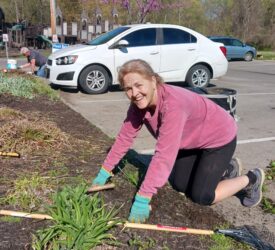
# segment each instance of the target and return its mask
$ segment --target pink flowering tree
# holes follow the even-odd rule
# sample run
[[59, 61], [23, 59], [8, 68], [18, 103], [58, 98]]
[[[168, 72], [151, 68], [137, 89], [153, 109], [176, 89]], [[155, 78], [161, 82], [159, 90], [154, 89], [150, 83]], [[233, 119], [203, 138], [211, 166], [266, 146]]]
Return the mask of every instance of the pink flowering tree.
[[[136, 22], [139, 23], [144, 23], [146, 20], [146, 16], [150, 13], [154, 11], [158, 11], [162, 9], [174, 9], [183, 7], [186, 5], [183, 3], [179, 3], [183, 1], [178, 1], [173, 3], [167, 4], [163, 4], [161, 0], [138, 0], [134, 1], [128, 0], [102, 0], [103, 3], [116, 5], [116, 4], [120, 5], [127, 10], [127, 11], [129, 18], [129, 23], [133, 22], [132, 21], [132, 12], [135, 7], [137, 8], [137, 18]], [[135, 3], [135, 6], [132, 5]]]

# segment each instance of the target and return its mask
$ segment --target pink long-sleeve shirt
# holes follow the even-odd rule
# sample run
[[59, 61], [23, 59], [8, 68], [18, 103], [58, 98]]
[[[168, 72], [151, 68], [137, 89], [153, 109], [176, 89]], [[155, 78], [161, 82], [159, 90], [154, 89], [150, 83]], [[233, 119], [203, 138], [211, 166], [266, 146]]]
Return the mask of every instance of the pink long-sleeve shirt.
[[152, 116], [148, 109], [139, 109], [132, 103], [128, 110], [127, 116], [114, 143], [103, 164], [105, 168], [111, 171], [122, 158], [132, 145], [134, 140], [144, 123], [149, 131], [157, 140], [155, 151], [149, 166], [144, 180], [140, 188], [139, 193], [145, 196], [150, 197], [158, 191], [167, 181], [174, 165], [179, 149], [194, 149], [213, 148], [225, 145], [231, 141], [237, 135], [237, 128], [235, 120], [224, 109], [205, 97], [182, 88], [164, 84], [158, 86], [157, 99], [157, 106]]

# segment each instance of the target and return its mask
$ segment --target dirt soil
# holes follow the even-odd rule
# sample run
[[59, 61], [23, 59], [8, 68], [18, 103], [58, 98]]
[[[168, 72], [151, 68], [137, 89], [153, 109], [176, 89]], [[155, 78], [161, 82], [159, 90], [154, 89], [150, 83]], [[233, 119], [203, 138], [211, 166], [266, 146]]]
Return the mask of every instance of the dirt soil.
[[[73, 177], [81, 176], [87, 180], [91, 180], [96, 174], [107, 152], [113, 141], [81, 116], [61, 102], [53, 102], [41, 97], [31, 100], [12, 97], [8, 95], [0, 95], [0, 107], [9, 107], [24, 112], [30, 112], [37, 113], [56, 123], [61, 130], [77, 139], [89, 141], [89, 145], [91, 145], [91, 153], [82, 153], [90, 150], [90, 148], [80, 148], [71, 152], [63, 152], [66, 159], [66, 166], [69, 170], [69, 175]], [[218, 213], [209, 207], [203, 207], [193, 203], [185, 197], [174, 191], [167, 185], [159, 191], [152, 201], [152, 212], [148, 223], [184, 227], [204, 229], [208, 229], [212, 230], [228, 222]], [[113, 235], [123, 244], [119, 247], [102, 246], [96, 249], [208, 249], [212, 243], [209, 236], [203, 237], [197, 235], [126, 229], [121, 232], [121, 228], [113, 231]], [[30, 154], [26, 155], [21, 155], [21, 158], [0, 158], [0, 171], [4, 180], [11, 180], [8, 182], [0, 183], [0, 197], [4, 197], [12, 182], [21, 172], [30, 173], [37, 171], [42, 175], [52, 169], [57, 168], [49, 155], [41, 153], [34, 155]], [[6, 221], [0, 220], [0, 250], [9, 249], [17, 250], [24, 249], [31, 249], [32, 234], [39, 228], [46, 226], [48, 222], [29, 219], [22, 219], [18, 222]], [[136, 191], [135, 187], [124, 179], [123, 179], [120, 173], [113, 178], [116, 188], [113, 190], [104, 191], [100, 193], [106, 203], [118, 206], [124, 205], [121, 209], [119, 215], [122, 218], [127, 218], [133, 197]], [[130, 246], [128, 242], [132, 239], [138, 240], [142, 242], [144, 248], [138, 248], [137, 244]], [[9, 209], [20, 210], [20, 207], [13, 207], [6, 205], [0, 209]], [[154, 243], [146, 248], [145, 245], [153, 239]], [[36, 167], [38, 161], [41, 167]]]

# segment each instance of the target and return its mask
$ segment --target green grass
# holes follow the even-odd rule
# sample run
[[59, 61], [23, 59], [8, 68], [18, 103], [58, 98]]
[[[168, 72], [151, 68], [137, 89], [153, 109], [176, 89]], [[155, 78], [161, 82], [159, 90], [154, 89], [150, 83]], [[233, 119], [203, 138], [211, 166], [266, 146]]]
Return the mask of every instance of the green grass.
[[93, 196], [86, 195], [87, 185], [80, 185], [74, 188], [70, 187], [66, 187], [61, 191], [57, 193], [53, 196], [53, 205], [48, 208], [47, 214], [53, 217], [53, 225], [45, 229], [39, 230], [34, 237], [33, 246], [33, 250], [52, 249], [65, 249], [88, 250], [103, 243], [117, 245], [119, 244], [109, 231], [115, 226], [122, 221], [115, 217], [119, 211], [112, 208], [108, 209], [101, 198], [97, 194]]
[[4, 222], [13, 223], [17, 223], [21, 221], [22, 219], [23, 218], [8, 216], [3, 216], [1, 217], [0, 218], [0, 223], [1, 221]]
[[13, 75], [5, 74], [0, 72], [0, 94], [6, 94], [4, 93], [10, 94], [14, 96], [27, 98], [28, 99], [32, 99], [39, 95], [42, 96], [46, 96], [51, 100], [58, 100], [59, 98], [58, 92], [50, 88], [46, 82], [42, 79], [37, 77], [25, 75], [20, 74], [22, 75], [11, 74]]
[[272, 200], [265, 197], [264, 196], [261, 202], [261, 205], [264, 211], [268, 213], [275, 214], [275, 204]]
[[275, 60], [275, 51], [258, 51], [257, 54], [257, 60]]
[[0, 199], [0, 204], [8, 204], [14, 206], [19, 207], [24, 210], [31, 211], [34, 209], [40, 208], [42, 204], [45, 204], [45, 200], [47, 200], [51, 192], [53, 192], [55, 186], [54, 183], [55, 179], [44, 178], [40, 176], [36, 173], [30, 174], [30, 173], [26, 176], [22, 176], [16, 179], [13, 184], [13, 188], [9, 189], [6, 196]]
[[210, 245], [209, 250], [236, 250], [234, 249], [243, 250], [248, 250], [252, 249], [251, 247], [245, 244], [241, 243], [238, 242], [230, 238], [220, 234], [213, 234], [211, 237], [212, 242], [213, 242], [211, 246]]

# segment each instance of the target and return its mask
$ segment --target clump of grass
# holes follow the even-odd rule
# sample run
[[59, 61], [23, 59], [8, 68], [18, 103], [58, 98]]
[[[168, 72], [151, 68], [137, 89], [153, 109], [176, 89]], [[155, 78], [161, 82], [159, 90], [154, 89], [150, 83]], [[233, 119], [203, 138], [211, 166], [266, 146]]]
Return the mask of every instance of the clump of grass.
[[275, 178], [275, 160], [272, 160], [267, 168], [266, 175], [266, 179], [269, 180], [274, 180]]
[[[242, 243], [235, 240], [222, 234], [212, 234], [210, 237], [211, 241], [212, 241], [210, 245], [209, 250], [228, 250], [237, 249], [248, 250], [252, 249], [248, 244]], [[230, 224], [229, 223], [225, 223], [225, 224], [218, 226], [217, 228], [221, 229], [225, 229], [230, 228]]]
[[49, 200], [49, 196], [53, 191], [56, 188], [53, 182], [54, 180], [46, 178], [41, 177], [38, 173], [34, 173], [26, 176], [22, 176], [16, 179], [13, 184], [13, 188], [9, 189], [5, 197], [1, 198], [0, 201], [1, 204], [8, 204], [29, 211], [40, 208]]
[[7, 121], [12, 120], [18, 118], [23, 118], [25, 117], [23, 113], [17, 110], [10, 108], [4, 107], [0, 107], [0, 122], [1, 120], [3, 121]]
[[113, 208], [109, 210], [97, 194], [93, 196], [86, 195], [87, 185], [80, 185], [74, 188], [66, 187], [61, 191], [54, 195], [53, 200], [53, 205], [48, 210], [47, 214], [53, 217], [53, 225], [48, 228], [38, 231], [34, 237], [33, 245], [33, 249], [37, 250], [48, 249], [75, 249], [88, 250], [103, 243], [114, 244], [118, 244], [114, 237], [108, 231], [121, 221], [115, 217], [119, 211]]
[[209, 250], [228, 250], [237, 249], [248, 250], [252, 249], [249, 245], [242, 243], [237, 242], [232, 239], [221, 234], [214, 234], [212, 235], [211, 236], [212, 243], [211, 246], [210, 245]]
[[34, 120], [24, 119], [20, 119], [10, 122], [6, 123], [0, 127], [0, 145], [2, 145], [2, 150], [15, 151], [22, 153], [20, 154], [34, 153], [35, 151], [46, 150], [57, 154], [57, 152], [69, 146], [69, 136], [67, 135], [58, 128], [55, 123], [46, 120], [42, 118], [37, 118]]
[[27, 98], [28, 99], [32, 99], [39, 95], [46, 96], [52, 100], [56, 100], [59, 99], [57, 92], [53, 90], [48, 86], [44, 80], [37, 77], [19, 74], [4, 74], [0, 72], [0, 94], [10, 94], [14, 96]]

